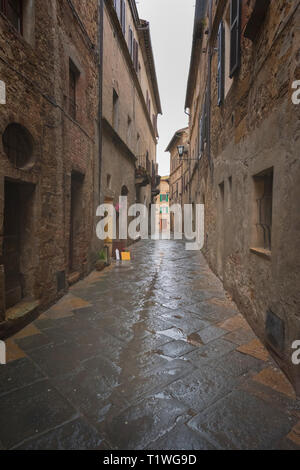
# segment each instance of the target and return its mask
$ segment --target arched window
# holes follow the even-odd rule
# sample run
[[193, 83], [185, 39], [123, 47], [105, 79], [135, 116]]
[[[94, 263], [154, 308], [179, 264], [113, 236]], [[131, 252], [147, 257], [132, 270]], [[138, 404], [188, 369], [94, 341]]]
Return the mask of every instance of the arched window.
[[34, 143], [33, 138], [29, 131], [19, 123], [13, 123], [8, 125], [4, 132], [2, 137], [3, 147], [6, 154], [11, 163], [17, 168], [22, 169], [28, 165], [33, 163], [33, 159]]

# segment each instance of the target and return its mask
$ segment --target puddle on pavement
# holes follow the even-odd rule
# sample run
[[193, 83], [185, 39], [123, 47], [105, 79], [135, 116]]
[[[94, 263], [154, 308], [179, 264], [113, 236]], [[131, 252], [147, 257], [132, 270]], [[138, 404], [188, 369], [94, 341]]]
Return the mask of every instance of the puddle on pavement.
[[187, 342], [192, 345], [198, 347], [203, 345], [204, 343], [202, 341], [200, 336], [196, 333], [191, 333], [187, 338]]

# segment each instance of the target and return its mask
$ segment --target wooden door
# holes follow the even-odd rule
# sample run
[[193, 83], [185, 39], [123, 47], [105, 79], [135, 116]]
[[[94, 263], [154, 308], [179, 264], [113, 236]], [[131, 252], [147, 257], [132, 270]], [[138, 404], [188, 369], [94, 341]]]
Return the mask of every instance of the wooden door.
[[17, 303], [22, 299], [22, 291], [20, 267], [21, 234], [21, 212], [20, 189], [20, 185], [15, 183], [7, 182], [5, 184], [5, 198], [4, 221], [4, 245], [3, 250], [5, 278], [5, 291], [6, 309], [11, 307]]

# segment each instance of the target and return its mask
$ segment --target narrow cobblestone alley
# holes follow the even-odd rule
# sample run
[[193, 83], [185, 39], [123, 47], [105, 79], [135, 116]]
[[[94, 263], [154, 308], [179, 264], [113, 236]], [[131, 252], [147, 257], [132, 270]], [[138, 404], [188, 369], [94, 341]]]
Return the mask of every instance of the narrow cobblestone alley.
[[183, 242], [161, 241], [138, 242], [132, 249], [132, 262], [112, 266], [101, 273], [94, 273], [73, 287], [70, 293], [32, 324], [7, 342], [9, 365], [0, 367], [0, 448], [35, 449], [255, 449], [300, 449], [300, 404], [289, 384], [224, 291], [221, 283], [212, 273], [200, 253], [185, 251]]

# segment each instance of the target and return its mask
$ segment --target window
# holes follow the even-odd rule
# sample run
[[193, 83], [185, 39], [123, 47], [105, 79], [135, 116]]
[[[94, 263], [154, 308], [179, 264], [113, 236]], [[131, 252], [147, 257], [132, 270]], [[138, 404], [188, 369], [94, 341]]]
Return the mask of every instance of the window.
[[139, 47], [138, 43], [134, 38], [133, 41], [133, 53], [132, 57], [133, 61], [133, 64], [136, 71], [138, 74], [139, 68]]
[[116, 11], [117, 15], [120, 21], [121, 19], [121, 0], [114, 0], [114, 7]]
[[119, 97], [115, 89], [113, 89], [113, 117], [112, 121], [113, 127], [116, 131], [118, 130], [119, 108]]
[[71, 60], [69, 62], [69, 112], [72, 118], [75, 120], [77, 116], [77, 95], [76, 91], [78, 78], [79, 76], [79, 71]]
[[146, 96], [146, 103], [149, 114], [151, 114], [151, 102], [148, 90], [147, 89]]
[[238, 69], [240, 65], [240, 48], [241, 46], [240, 41], [240, 37], [241, 31], [240, 33], [241, 26], [240, 22], [241, 12], [241, 0], [231, 0], [231, 7], [230, 30], [230, 34], [231, 38], [230, 45], [230, 78], [232, 78]]
[[111, 189], [112, 178], [110, 174], [107, 174], [107, 188], [110, 189]]
[[132, 27], [129, 27], [128, 40], [128, 44], [129, 52], [132, 59], [133, 57], [133, 32], [131, 28]]
[[253, 245], [256, 248], [260, 248], [271, 252], [272, 242], [272, 217], [273, 195], [273, 169], [269, 169], [259, 174], [254, 176], [255, 212], [255, 224], [254, 228]]
[[232, 209], [232, 177], [229, 177], [228, 182], [228, 210], [231, 211]]
[[225, 196], [225, 192], [224, 188], [225, 188], [224, 182], [223, 182], [219, 184], [219, 191], [221, 199], [222, 204], [224, 205]]
[[152, 173], [151, 172], [151, 159], [149, 155], [149, 153], [147, 150], [146, 155], [146, 169], [148, 174]]
[[132, 135], [132, 120], [130, 116], [128, 114], [127, 129], [127, 138], [128, 144], [130, 144]]
[[220, 107], [224, 100], [225, 82], [224, 84], [225, 66], [225, 38], [224, 25], [222, 20], [219, 26], [218, 37], [218, 73], [217, 77], [218, 91], [218, 107], [219, 105]]
[[126, 2], [125, 0], [121, 0], [121, 6], [120, 21], [123, 33], [125, 36], [126, 30]]
[[22, 0], [0, 0], [0, 9], [2, 13], [3, 13], [19, 33], [22, 34], [23, 25], [22, 14]]
[[129, 28], [128, 39], [128, 46], [130, 55], [132, 59], [135, 70], [138, 75], [140, 74], [139, 52], [139, 47], [138, 43], [135, 39], [134, 36], [133, 31], [130, 26]]
[[199, 160], [202, 155], [204, 150], [204, 145], [207, 141], [207, 93], [206, 91], [203, 107], [202, 114], [200, 118], [199, 125], [199, 144], [198, 142], [199, 150], [199, 154], [198, 152]]
[[169, 208], [166, 206], [160, 208], [160, 213], [163, 214], [169, 214]]
[[230, 19], [230, 10], [229, 8], [225, 18], [224, 19], [223, 25], [224, 29], [224, 47], [225, 51], [224, 56], [225, 54], [224, 76], [225, 74], [224, 83], [224, 99], [226, 98], [230, 90], [233, 83], [233, 78], [230, 77], [230, 44], [231, 40]]
[[248, 22], [244, 32], [244, 36], [252, 41], [256, 41], [255, 40], [260, 31], [270, 5], [270, 0], [256, 0], [251, 16]]
[[154, 113], [152, 116], [152, 121], [154, 130], [156, 134], [158, 133], [157, 130], [157, 117]]

